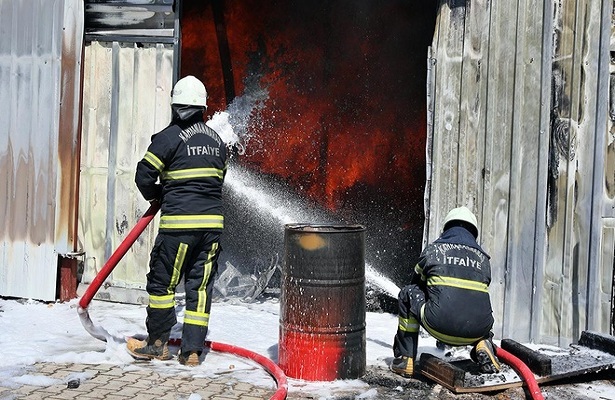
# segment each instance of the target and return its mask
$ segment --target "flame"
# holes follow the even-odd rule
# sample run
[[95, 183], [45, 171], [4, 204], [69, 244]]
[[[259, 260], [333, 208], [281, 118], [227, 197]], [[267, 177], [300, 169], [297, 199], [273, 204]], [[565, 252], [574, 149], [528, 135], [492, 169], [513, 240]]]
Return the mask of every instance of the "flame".
[[201, 77], [208, 87], [210, 112], [226, 109], [235, 96], [241, 96], [254, 81], [267, 90], [268, 96], [248, 127], [252, 141], [241, 161], [246, 166], [287, 181], [294, 189], [331, 210], [338, 210], [350, 199], [366, 193], [394, 207], [405, 207], [409, 204], [421, 204], [425, 177], [426, 96], [425, 92], [427, 47], [433, 35], [436, 6], [432, 4], [423, 5], [405, 1], [341, 1], [317, 2], [252, 0], [239, 2], [195, 1], [183, 3], [181, 73]]

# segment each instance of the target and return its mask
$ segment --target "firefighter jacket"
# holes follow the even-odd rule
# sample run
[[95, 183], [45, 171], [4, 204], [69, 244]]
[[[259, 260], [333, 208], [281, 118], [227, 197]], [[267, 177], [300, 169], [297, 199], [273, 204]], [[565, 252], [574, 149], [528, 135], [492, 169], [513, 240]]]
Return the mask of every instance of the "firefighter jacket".
[[187, 121], [176, 117], [167, 128], [154, 135], [144, 157], [137, 165], [135, 182], [139, 190], [147, 201], [161, 200], [160, 231], [211, 230], [222, 230], [224, 226], [223, 206], [221, 198], [227, 163], [227, 147], [216, 132], [205, 124], [201, 113], [195, 113]]
[[[421, 318], [423, 323], [446, 338], [448, 343], [454, 344], [457, 338], [479, 338], [489, 333], [494, 323], [488, 287], [491, 280], [490, 258], [477, 243], [473, 235], [463, 227], [452, 227], [444, 232], [439, 238], [424, 249], [416, 266], [413, 282], [423, 288], [427, 295]], [[460, 339], [460, 343], [466, 342]]]

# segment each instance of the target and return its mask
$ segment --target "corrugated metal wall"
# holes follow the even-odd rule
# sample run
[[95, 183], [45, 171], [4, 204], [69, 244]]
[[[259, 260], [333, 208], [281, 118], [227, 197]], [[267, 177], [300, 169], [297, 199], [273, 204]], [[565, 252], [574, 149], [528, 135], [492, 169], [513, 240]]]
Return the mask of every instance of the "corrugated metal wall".
[[441, 220], [451, 207], [468, 205], [479, 217], [482, 246], [492, 255], [493, 279], [491, 288], [496, 322], [496, 337], [563, 345], [576, 341], [581, 331], [587, 329], [612, 333], [612, 297], [615, 207], [613, 164], [613, 136], [608, 129], [608, 73], [612, 2], [586, 0], [497, 2], [477, 1], [441, 1], [429, 65], [430, 136], [428, 150], [428, 184], [426, 192], [427, 213], [425, 242], [434, 240], [439, 233]]
[[79, 0], [0, 0], [0, 160], [0, 198], [3, 202], [0, 211], [0, 224], [2, 243], [0, 247], [0, 295], [55, 301], [57, 292], [58, 255], [71, 255], [76, 249], [75, 223], [78, 164], [80, 77], [83, 29], [83, 2]]
[[[133, 181], [137, 162], [141, 160], [150, 142], [151, 136], [165, 127], [171, 119], [170, 93], [178, 72], [179, 22], [175, 9], [179, 6], [172, 0], [130, 0], [119, 3], [107, 0], [86, 0], [85, 16], [86, 24], [86, 39], [84, 64], [83, 113], [83, 134], [79, 215], [79, 236], [86, 255], [79, 293], [84, 291], [149, 206], [139, 193]], [[157, 231], [158, 217], [137, 240], [113, 271], [106, 283], [97, 293], [97, 297], [110, 300], [143, 303], [148, 301], [144, 290], [150, 252]]]
[[[84, 65], [83, 134], [79, 232], [86, 254], [82, 283], [90, 282], [149, 206], [139, 193], [134, 182], [134, 174], [137, 162], [143, 157], [153, 134], [165, 127], [170, 121], [170, 94], [173, 82], [173, 46], [161, 44], [143, 44], [111, 42], [93, 42], [86, 45]], [[114, 270], [108, 282], [117, 288], [144, 288], [146, 274], [148, 270], [149, 253], [156, 231], [157, 219], [145, 231]], [[138, 291], [115, 296], [115, 300], [137, 301], [132, 297], [138, 296]]]

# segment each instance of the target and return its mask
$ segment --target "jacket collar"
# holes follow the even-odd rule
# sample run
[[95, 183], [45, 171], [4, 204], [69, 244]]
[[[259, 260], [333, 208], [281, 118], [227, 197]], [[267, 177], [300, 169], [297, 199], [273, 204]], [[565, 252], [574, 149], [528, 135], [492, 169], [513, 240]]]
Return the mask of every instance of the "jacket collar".
[[438, 239], [433, 242], [436, 243], [445, 243], [460, 244], [468, 246], [476, 249], [480, 251], [488, 257], [489, 256], [480, 246], [476, 241], [472, 233], [466, 229], [458, 226], [455, 226], [448, 229], [440, 235]]

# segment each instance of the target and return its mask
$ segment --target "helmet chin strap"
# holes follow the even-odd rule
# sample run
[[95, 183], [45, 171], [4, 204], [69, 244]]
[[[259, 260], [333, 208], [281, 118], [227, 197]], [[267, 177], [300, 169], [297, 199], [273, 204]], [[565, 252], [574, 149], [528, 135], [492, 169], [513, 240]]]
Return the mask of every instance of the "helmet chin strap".
[[201, 114], [206, 110], [206, 107], [185, 105], [177, 104], [172, 104], [171, 108], [172, 108], [173, 119], [188, 120], [192, 118], [196, 115]]

